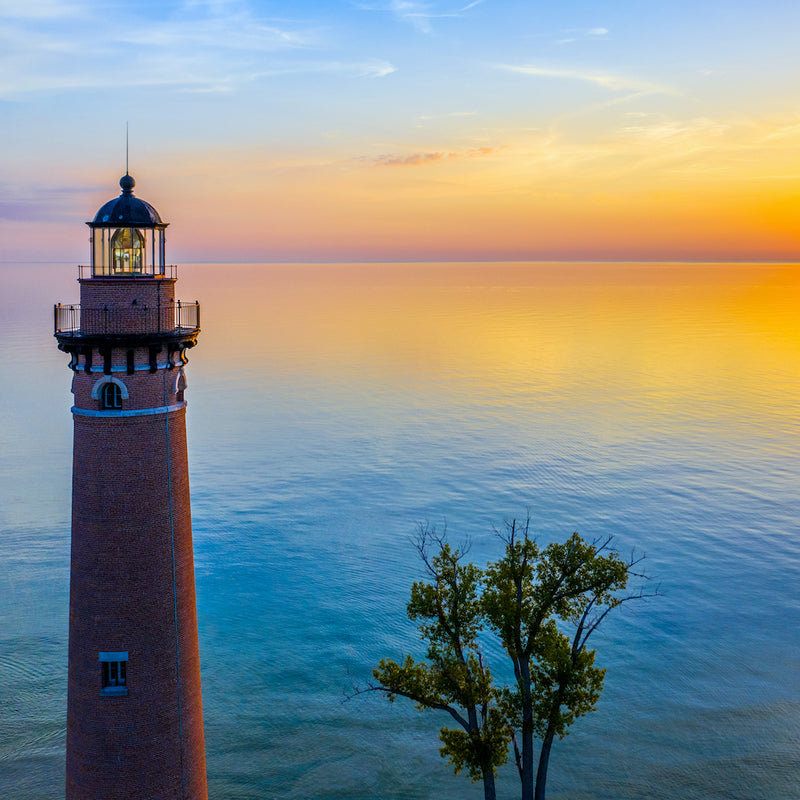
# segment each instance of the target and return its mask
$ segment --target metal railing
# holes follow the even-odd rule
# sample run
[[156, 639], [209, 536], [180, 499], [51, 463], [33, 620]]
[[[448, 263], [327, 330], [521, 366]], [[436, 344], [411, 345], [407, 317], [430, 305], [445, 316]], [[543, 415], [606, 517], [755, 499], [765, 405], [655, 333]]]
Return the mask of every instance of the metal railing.
[[54, 306], [54, 334], [99, 335], [114, 335], [167, 333], [184, 331], [188, 332], [200, 330], [200, 312], [199, 301], [189, 302], [176, 301], [167, 306], [155, 307], [142, 306], [138, 307], [115, 308], [101, 307], [82, 308], [80, 304], [66, 305], [58, 304]]
[[106, 272], [102, 266], [78, 265], [79, 279], [102, 278], [110, 277], [113, 278], [138, 278], [143, 277], [152, 279], [153, 277], [160, 278], [164, 278], [177, 279], [178, 273], [178, 269], [177, 265], [164, 265], [163, 267], [148, 265], [139, 271], [130, 271], [116, 270], [112, 267], [105, 267]]

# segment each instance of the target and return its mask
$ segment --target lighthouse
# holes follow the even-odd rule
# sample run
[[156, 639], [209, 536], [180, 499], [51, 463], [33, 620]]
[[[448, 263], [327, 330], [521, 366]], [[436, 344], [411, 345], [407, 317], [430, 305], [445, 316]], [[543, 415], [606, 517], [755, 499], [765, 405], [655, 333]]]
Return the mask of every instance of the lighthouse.
[[90, 223], [90, 265], [79, 267], [80, 305], [55, 305], [55, 335], [59, 348], [71, 357], [74, 431], [66, 763], [66, 800], [206, 800], [207, 794], [185, 419], [187, 351], [195, 345], [200, 330], [199, 303], [175, 300], [177, 267], [165, 264], [165, 224], [154, 207], [135, 196], [133, 177], [127, 174], [120, 179], [121, 195], [102, 206]]

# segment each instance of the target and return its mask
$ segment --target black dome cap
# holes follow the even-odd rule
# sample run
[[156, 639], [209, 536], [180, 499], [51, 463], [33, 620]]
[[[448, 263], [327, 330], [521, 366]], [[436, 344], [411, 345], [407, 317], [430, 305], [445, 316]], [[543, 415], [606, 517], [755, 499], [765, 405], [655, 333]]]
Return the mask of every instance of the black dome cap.
[[97, 213], [93, 221], [87, 224], [93, 227], [123, 227], [128, 225], [138, 227], [158, 227], [165, 226], [155, 208], [148, 203], [134, 196], [133, 191], [135, 179], [126, 173], [119, 181], [122, 193], [119, 197], [104, 204]]

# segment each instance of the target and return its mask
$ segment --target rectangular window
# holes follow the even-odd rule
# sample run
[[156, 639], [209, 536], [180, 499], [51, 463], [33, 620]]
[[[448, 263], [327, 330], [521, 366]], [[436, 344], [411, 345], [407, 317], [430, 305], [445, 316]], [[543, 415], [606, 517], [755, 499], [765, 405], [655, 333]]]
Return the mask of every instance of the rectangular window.
[[116, 652], [100, 652], [99, 657], [102, 678], [101, 695], [127, 695], [127, 668], [128, 654], [126, 650]]

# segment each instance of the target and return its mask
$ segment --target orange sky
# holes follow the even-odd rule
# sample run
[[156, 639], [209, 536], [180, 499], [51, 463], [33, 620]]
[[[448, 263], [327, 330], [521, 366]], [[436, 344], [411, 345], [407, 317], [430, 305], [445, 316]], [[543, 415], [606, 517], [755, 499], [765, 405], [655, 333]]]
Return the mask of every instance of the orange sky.
[[730, 0], [723, 16], [715, 2], [679, 0], [667, 5], [614, 0], [599, 8], [585, 0], [544, 8], [521, 0], [478, 0], [453, 9], [441, 0], [342, 5], [303, 0], [291, 4], [241, 0], [218, 2], [121, 2], [107, 15], [87, 0], [32, 0], [0, 8], [0, 97], [6, 125], [0, 128], [0, 260], [86, 260], [86, 219], [115, 194], [125, 163], [125, 124], [130, 128], [130, 169], [137, 181], [136, 192], [170, 221], [168, 258], [172, 261], [525, 260], [571, 259], [800, 260], [800, 55], [793, 32], [800, 28], [800, 5], [778, 0], [759, 5]]
[[[321, 156], [317, 159], [281, 159], [257, 150], [240, 159], [222, 156], [205, 159], [203, 171], [184, 180], [177, 173], [170, 195], [174, 225], [171, 241], [200, 261], [204, 256], [189, 241], [199, 227], [213, 253], [230, 252], [229, 258], [248, 260], [253, 252], [269, 252], [273, 260], [563, 259], [794, 259], [800, 255], [800, 124], [708, 134], [706, 130], [661, 131], [655, 122], [622, 139], [577, 146], [566, 141], [513, 141], [496, 148], [419, 152], [395, 163]], [[212, 186], [224, 186], [227, 203], [223, 210], [206, 202]]]

